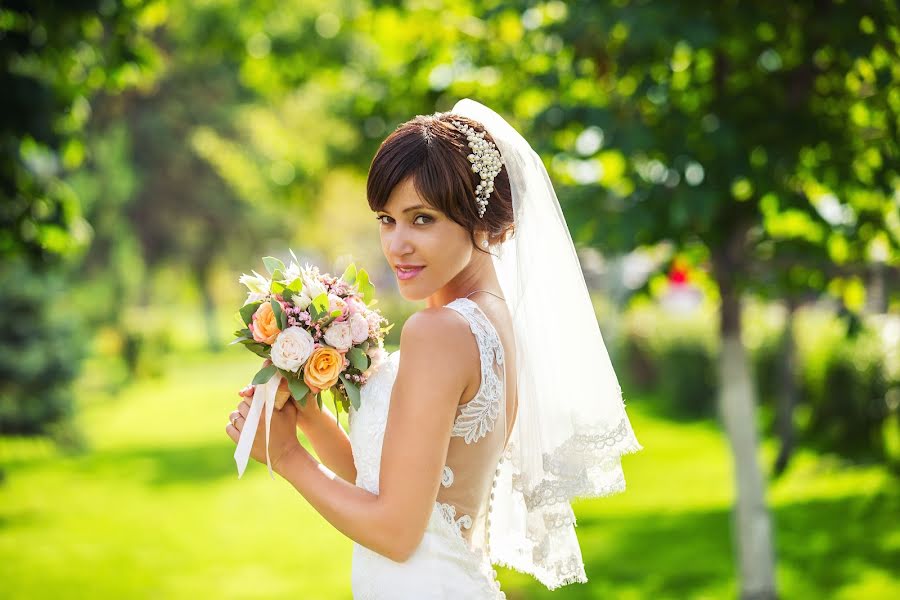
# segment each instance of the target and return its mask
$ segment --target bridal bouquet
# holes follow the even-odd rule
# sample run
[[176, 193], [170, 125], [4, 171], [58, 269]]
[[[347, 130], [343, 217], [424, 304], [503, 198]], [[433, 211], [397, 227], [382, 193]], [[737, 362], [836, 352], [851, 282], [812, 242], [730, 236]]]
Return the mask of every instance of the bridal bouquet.
[[294, 260], [287, 268], [282, 261], [273, 257], [262, 258], [270, 277], [252, 271], [253, 275], [242, 274], [239, 281], [249, 289], [248, 298], [238, 312], [244, 328], [237, 331], [231, 344], [239, 343], [266, 360], [251, 382], [256, 385], [251, 406], [235, 452], [240, 477], [245, 469], [263, 406], [266, 410], [267, 458], [268, 463], [268, 432], [273, 410], [282, 408], [291, 396], [304, 407], [309, 394], [314, 395], [320, 408], [324, 400], [332, 400], [337, 411], [360, 407], [360, 387], [384, 356], [383, 337], [392, 327], [376, 309], [372, 309], [374, 289], [366, 271], [351, 264], [339, 278], [320, 272], [318, 267], [307, 265], [301, 268], [291, 250]]

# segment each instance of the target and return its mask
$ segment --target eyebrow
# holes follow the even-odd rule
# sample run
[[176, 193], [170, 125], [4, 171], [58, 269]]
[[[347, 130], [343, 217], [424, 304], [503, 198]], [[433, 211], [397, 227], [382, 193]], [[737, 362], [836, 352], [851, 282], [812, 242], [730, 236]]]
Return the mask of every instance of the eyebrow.
[[[429, 210], [434, 210], [433, 208], [420, 204], [418, 204], [407, 208], [402, 211], [404, 213], [422, 209]], [[380, 212], [384, 212], [386, 213], [388, 212], [382, 209]]]

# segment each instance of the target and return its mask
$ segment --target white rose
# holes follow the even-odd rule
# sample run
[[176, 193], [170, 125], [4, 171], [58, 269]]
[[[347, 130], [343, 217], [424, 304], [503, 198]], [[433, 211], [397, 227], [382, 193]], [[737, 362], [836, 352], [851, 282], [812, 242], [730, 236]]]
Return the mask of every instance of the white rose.
[[349, 320], [351, 335], [353, 343], [357, 344], [362, 342], [369, 338], [369, 324], [366, 318], [361, 314], [357, 313], [352, 315]]
[[296, 373], [314, 350], [314, 339], [305, 329], [295, 326], [287, 328], [278, 335], [271, 349], [271, 361], [277, 368]]
[[341, 322], [334, 321], [324, 333], [324, 338], [325, 342], [339, 351], [344, 352], [349, 349], [353, 342], [351, 334], [351, 328], [350, 323], [345, 321]]

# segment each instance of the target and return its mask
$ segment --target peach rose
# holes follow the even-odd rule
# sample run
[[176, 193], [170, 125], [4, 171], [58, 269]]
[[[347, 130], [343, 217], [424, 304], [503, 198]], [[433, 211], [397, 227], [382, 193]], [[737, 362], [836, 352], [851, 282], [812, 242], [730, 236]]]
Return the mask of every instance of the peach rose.
[[270, 302], [265, 301], [257, 308], [252, 317], [252, 321], [249, 327], [253, 335], [255, 341], [271, 345], [275, 340], [281, 330], [279, 328]]
[[343, 356], [332, 347], [320, 347], [311, 354], [304, 368], [304, 381], [313, 393], [317, 393], [323, 389], [329, 388], [336, 383], [342, 370], [344, 361]]

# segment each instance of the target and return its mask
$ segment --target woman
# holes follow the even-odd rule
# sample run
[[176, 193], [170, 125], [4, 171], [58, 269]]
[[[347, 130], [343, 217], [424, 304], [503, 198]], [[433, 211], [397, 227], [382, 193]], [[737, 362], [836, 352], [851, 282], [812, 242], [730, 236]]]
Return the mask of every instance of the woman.
[[[291, 401], [272, 418], [269, 447], [272, 465], [333, 525], [354, 540], [352, 588], [355, 598], [503, 598], [492, 564], [503, 564], [533, 575], [550, 589], [586, 578], [569, 501], [575, 497], [607, 495], [625, 489], [619, 456], [642, 448], [633, 434], [562, 213], [543, 164], [524, 139], [498, 114], [467, 98], [448, 113], [419, 116], [400, 126], [384, 141], [372, 162], [367, 185], [368, 203], [379, 221], [383, 254], [396, 273], [401, 294], [409, 300], [426, 300], [427, 306], [404, 323], [399, 350], [388, 356], [361, 391], [361, 408], [351, 411], [349, 438], [330, 414], [309, 401], [301, 411]], [[250, 407], [242, 400], [225, 430], [235, 442]], [[323, 463], [316, 461], [297, 441], [296, 426], [302, 429]], [[257, 435], [251, 457], [265, 463], [264, 435]], [[241, 395], [253, 397], [249, 386]]]

